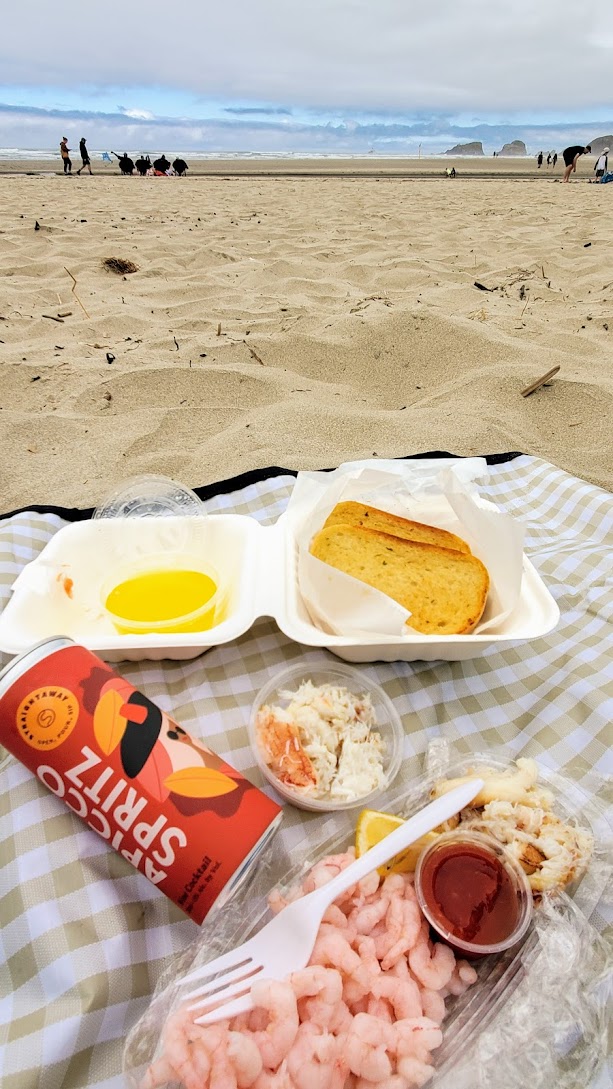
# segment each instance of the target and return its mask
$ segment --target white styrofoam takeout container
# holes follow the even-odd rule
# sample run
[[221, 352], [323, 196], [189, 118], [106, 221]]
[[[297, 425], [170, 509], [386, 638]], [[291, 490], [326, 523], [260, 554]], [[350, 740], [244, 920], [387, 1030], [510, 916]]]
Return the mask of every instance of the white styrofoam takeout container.
[[[233, 641], [250, 629], [257, 618], [272, 617], [282, 632], [295, 642], [308, 646], [324, 647], [348, 662], [463, 660], [481, 656], [493, 647], [537, 638], [552, 630], [560, 617], [558, 607], [530, 561], [524, 555], [520, 595], [516, 607], [498, 628], [472, 635], [427, 636], [420, 634], [351, 637], [327, 633], [314, 625], [301, 598], [297, 578], [297, 547], [283, 514], [274, 525], [264, 527], [247, 515], [209, 514], [202, 518], [104, 519], [69, 524], [58, 531], [39, 555], [18, 577], [11, 597], [0, 618], [0, 649], [15, 655], [46, 638], [62, 634], [73, 638], [109, 661], [133, 660], [192, 659], [212, 647]], [[127, 556], [151, 550], [168, 540], [176, 523], [188, 552], [198, 552], [224, 575], [229, 588], [227, 619], [209, 631], [182, 634], [118, 634], [100, 607], [99, 588], [114, 564]], [[57, 577], [63, 573], [73, 580], [72, 598], [66, 593]]]

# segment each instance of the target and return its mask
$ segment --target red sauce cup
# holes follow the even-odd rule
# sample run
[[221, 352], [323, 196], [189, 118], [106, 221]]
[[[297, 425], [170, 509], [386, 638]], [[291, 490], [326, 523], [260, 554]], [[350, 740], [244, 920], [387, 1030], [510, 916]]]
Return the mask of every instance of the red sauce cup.
[[533, 907], [532, 891], [524, 871], [507, 850], [493, 838], [481, 833], [465, 830], [443, 834], [419, 856], [415, 874], [415, 890], [420, 908], [434, 931], [462, 957], [477, 958], [501, 952], [517, 944], [525, 934], [531, 922]]

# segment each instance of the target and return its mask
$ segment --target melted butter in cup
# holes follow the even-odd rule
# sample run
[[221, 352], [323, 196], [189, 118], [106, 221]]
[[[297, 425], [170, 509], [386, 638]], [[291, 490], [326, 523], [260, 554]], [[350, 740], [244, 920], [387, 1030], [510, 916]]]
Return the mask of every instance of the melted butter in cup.
[[172, 556], [162, 554], [148, 557], [117, 569], [105, 582], [101, 589], [101, 599], [104, 610], [119, 634], [144, 634], [148, 633], [175, 634], [204, 631], [216, 626], [224, 619], [226, 597], [217, 571], [209, 564], [204, 564], [199, 558], [187, 555]]

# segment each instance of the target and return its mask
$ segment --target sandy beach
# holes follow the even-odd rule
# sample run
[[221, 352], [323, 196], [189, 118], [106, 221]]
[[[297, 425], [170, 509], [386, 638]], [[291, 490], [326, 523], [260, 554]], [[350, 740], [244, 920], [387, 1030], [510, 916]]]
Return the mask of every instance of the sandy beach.
[[[118, 177], [115, 166], [70, 180], [56, 173], [59, 163], [4, 163], [0, 169], [0, 361], [2, 365], [0, 452], [3, 511], [31, 504], [93, 505], [126, 476], [145, 471], [166, 473], [193, 487], [270, 464], [296, 468], [329, 467], [351, 458], [401, 455], [435, 449], [466, 455], [516, 450], [541, 456], [569, 472], [610, 489], [613, 478], [609, 419], [612, 411], [613, 280], [609, 262], [613, 237], [613, 186], [588, 186], [592, 163], [582, 163], [570, 186], [560, 184], [561, 172], [538, 172], [532, 160], [456, 160], [457, 179], [441, 176], [453, 160], [373, 161], [200, 162], [185, 180]], [[102, 267], [108, 256], [131, 260], [139, 270], [124, 277]], [[561, 367], [551, 384], [524, 399], [521, 390], [555, 366]]]

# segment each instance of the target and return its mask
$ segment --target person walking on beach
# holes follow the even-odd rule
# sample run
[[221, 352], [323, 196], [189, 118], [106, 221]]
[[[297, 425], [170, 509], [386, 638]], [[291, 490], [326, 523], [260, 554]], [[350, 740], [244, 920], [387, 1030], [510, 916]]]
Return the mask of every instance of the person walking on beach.
[[63, 166], [64, 174], [71, 174], [72, 168], [72, 162], [70, 158], [70, 149], [68, 146], [67, 137], [64, 136], [60, 142], [60, 152], [63, 162]]
[[555, 168], [557, 161], [558, 157], [557, 152], [554, 152], [552, 160], [552, 167]]
[[542, 165], [543, 161], [543, 153], [544, 152], [540, 151], [537, 157], [537, 161], [538, 169], [540, 169]]
[[90, 175], [92, 174], [91, 165], [88, 151], [86, 145], [86, 138], [81, 138], [79, 145], [79, 149], [82, 162], [82, 166], [76, 171], [77, 175], [80, 175], [81, 171], [87, 167]]
[[563, 157], [565, 165], [565, 169], [563, 178], [563, 182], [569, 182], [570, 174], [576, 170], [578, 160], [583, 155], [591, 152], [591, 145], [581, 146], [577, 145], [566, 148], [563, 152]]
[[552, 156], [550, 151], [547, 156], [546, 164], [548, 168], [550, 165], [552, 160]]

